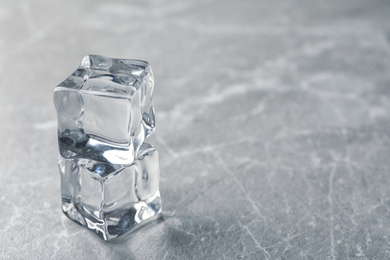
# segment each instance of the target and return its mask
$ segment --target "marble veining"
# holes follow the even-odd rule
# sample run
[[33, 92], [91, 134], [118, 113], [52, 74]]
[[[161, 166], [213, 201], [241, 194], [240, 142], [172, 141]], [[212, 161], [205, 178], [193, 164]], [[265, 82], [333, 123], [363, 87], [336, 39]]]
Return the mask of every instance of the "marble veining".
[[[390, 148], [390, 3], [384, 0], [300, 1], [176, 1], [55, 1], [17, 1], [5, 0], [0, 2], [0, 69], [0, 117], [1, 121], [0, 184], [0, 254], [2, 259], [335, 259], [390, 259]], [[160, 218], [125, 237], [106, 243], [67, 219], [60, 210], [60, 183], [56, 163], [57, 156], [56, 119], [52, 98], [53, 87], [78, 65], [80, 58], [89, 53], [93, 53], [112, 57], [148, 60], [153, 67], [156, 80], [155, 99], [157, 130], [151, 141], [159, 150], [161, 175], [160, 188], [164, 209]]]

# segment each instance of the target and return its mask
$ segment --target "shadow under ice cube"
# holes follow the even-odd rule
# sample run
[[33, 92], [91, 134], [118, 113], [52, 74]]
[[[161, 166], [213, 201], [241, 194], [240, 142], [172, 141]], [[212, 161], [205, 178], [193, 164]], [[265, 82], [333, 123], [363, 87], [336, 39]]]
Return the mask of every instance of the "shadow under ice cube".
[[143, 142], [155, 129], [155, 120], [153, 104], [153, 98], [154, 78], [149, 64], [145, 61], [125, 59], [113, 59], [96, 55], [88, 55], [83, 60], [77, 70], [55, 88], [54, 93], [54, 102], [57, 110], [58, 126], [58, 139], [60, 155], [65, 158], [88, 158], [94, 160], [116, 164], [130, 164]]
[[61, 176], [62, 211], [70, 218], [74, 221], [91, 229], [96, 231], [105, 241], [121, 235], [133, 229], [138, 225], [156, 215], [161, 211], [161, 202], [159, 188], [159, 174], [158, 152], [154, 147], [148, 144], [144, 143], [139, 150], [137, 158], [131, 165], [127, 166], [97, 162], [93, 160], [85, 159], [68, 159], [60, 157], [58, 164]]

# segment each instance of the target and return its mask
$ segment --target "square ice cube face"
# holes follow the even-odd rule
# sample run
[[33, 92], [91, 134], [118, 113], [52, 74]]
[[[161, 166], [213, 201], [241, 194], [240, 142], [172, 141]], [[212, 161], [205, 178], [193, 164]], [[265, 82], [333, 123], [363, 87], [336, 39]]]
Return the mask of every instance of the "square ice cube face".
[[78, 69], [54, 89], [54, 103], [56, 108], [58, 121], [58, 140], [60, 153], [63, 158], [84, 158], [117, 164], [129, 164], [134, 160], [134, 156], [144, 141], [155, 129], [155, 121], [153, 101], [154, 78], [149, 64], [145, 61], [125, 59], [113, 59], [96, 55], [87, 55], [82, 61]]
[[68, 217], [77, 223], [95, 231], [103, 240], [109, 240], [132, 230], [147, 220], [161, 212], [161, 202], [159, 188], [159, 172], [158, 153], [156, 149], [148, 144], [144, 143], [139, 150], [138, 157], [131, 165], [127, 166], [96, 162], [96, 161], [84, 159], [68, 159], [60, 157], [58, 162], [61, 179], [62, 210]]

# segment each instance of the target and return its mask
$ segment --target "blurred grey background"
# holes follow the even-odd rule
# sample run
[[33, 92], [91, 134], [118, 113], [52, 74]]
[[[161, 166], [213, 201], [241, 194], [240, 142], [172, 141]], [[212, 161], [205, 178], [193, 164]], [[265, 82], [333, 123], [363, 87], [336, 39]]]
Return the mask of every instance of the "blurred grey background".
[[[30, 1], [0, 0], [0, 255], [2, 259], [390, 259], [390, 115], [390, 2], [374, 0], [328, 1], [297, 0], [291, 1], [172, 1], [56, 1], [42, 0]], [[112, 57], [144, 59], [150, 62], [156, 78], [155, 95], [157, 129], [151, 141], [160, 151], [161, 183], [163, 214], [159, 220], [117, 241], [105, 243], [92, 233], [68, 220], [61, 212], [57, 158], [56, 119], [52, 96], [54, 87], [76, 69], [85, 54], [98, 54]]]

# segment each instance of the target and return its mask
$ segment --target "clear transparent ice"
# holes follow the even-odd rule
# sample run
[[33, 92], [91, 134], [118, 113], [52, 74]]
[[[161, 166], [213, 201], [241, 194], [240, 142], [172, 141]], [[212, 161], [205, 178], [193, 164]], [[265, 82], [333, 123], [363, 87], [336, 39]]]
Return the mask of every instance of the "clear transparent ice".
[[58, 140], [60, 156], [58, 163], [61, 179], [62, 211], [72, 220], [94, 231], [106, 241], [132, 230], [161, 212], [161, 201], [159, 189], [159, 171], [158, 152], [154, 147], [143, 141], [155, 130], [155, 121], [153, 101], [154, 78], [149, 64], [145, 61], [125, 59], [114, 59], [96, 55], [87, 55], [82, 61], [78, 69], [54, 89], [54, 103], [56, 108], [58, 121]]
[[139, 150], [137, 159], [129, 166], [124, 166], [98, 162], [93, 160], [83, 159], [68, 159], [60, 157], [58, 163], [61, 179], [62, 210], [70, 219], [95, 231], [99, 236], [105, 240], [109, 240], [125, 233], [135, 228], [136, 226], [158, 214], [161, 210], [161, 202], [159, 188], [159, 173], [158, 152], [154, 147], [148, 144], [144, 143]]
[[113, 59], [96, 55], [88, 55], [82, 61], [78, 69], [56, 87], [54, 91], [54, 101], [57, 112], [58, 124], [58, 142], [61, 156], [68, 159], [82, 157], [117, 164], [131, 164], [144, 140], [155, 130], [155, 120], [153, 104], [153, 98], [154, 78], [149, 64], [145, 61], [125, 59]]

